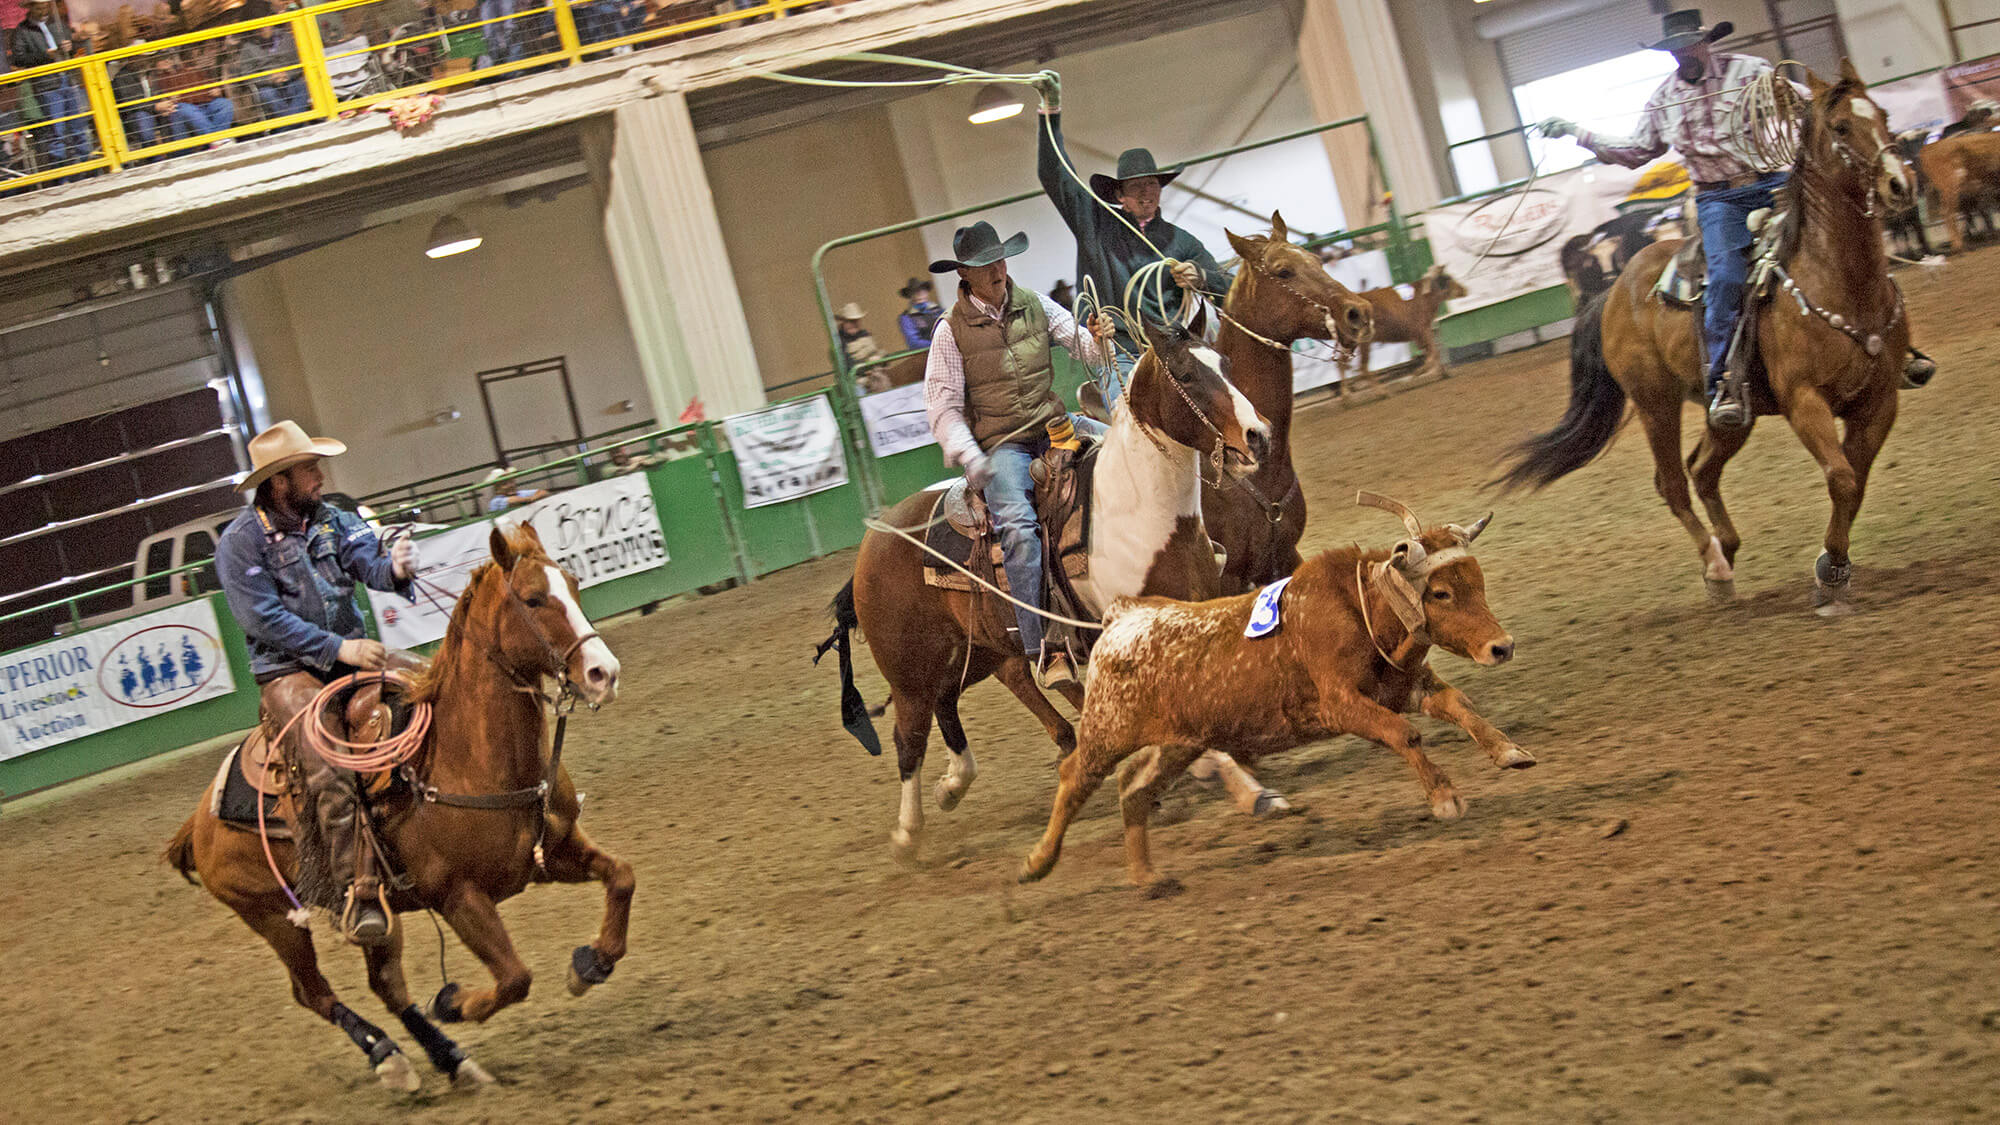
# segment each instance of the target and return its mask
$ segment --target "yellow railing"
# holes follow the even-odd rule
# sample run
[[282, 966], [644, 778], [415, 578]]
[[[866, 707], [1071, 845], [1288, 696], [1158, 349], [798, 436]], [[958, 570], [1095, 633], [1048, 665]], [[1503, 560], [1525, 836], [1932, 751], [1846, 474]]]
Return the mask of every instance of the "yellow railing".
[[[137, 163], [360, 111], [386, 100], [458, 87], [535, 69], [574, 64], [622, 50], [824, 5], [825, 0], [710, 0], [335, 0], [327, 3], [0, 75], [0, 193]], [[296, 61], [285, 58], [287, 37]]]

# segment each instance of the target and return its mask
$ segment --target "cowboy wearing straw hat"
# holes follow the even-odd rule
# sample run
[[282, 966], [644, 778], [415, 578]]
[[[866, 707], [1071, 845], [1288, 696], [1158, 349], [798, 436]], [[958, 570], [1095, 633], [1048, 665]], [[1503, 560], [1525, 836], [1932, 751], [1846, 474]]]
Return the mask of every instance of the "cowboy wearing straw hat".
[[[1013, 596], [1036, 607], [1044, 607], [1043, 551], [1029, 468], [1050, 443], [1050, 423], [1095, 436], [1106, 432], [1101, 422], [1068, 412], [1054, 390], [1051, 345], [1060, 343], [1085, 363], [1101, 362], [1104, 341], [1111, 335], [1110, 318], [1101, 312], [1085, 333], [1066, 309], [1010, 280], [1006, 260], [1029, 248], [1025, 231], [1002, 242], [991, 224], [981, 221], [955, 231], [952, 257], [931, 262], [932, 273], [958, 273], [958, 300], [933, 335], [925, 376], [926, 417], [948, 463], [962, 466], [972, 487], [982, 491], [1001, 542], [1004, 570]], [[1075, 672], [1065, 652], [1043, 652], [1043, 621], [1035, 612], [1014, 607], [1024, 654], [1037, 664], [1037, 677], [1045, 688], [1075, 682]]]
[[[1130, 148], [1119, 156], [1114, 174], [1091, 174], [1087, 191], [1072, 172], [1061, 130], [1060, 85], [1052, 75], [1038, 83], [1045, 122], [1039, 131], [1038, 173], [1045, 192], [1077, 240], [1077, 287], [1082, 288], [1086, 277], [1094, 283], [1100, 301], [1121, 307], [1128, 284], [1139, 270], [1167, 258], [1173, 286], [1143, 286], [1139, 299], [1141, 314], [1162, 324], [1177, 317], [1186, 298], [1181, 291], [1225, 294], [1232, 280], [1195, 236], [1167, 221], [1160, 214], [1161, 190], [1181, 174], [1180, 167], [1160, 168], [1147, 148]], [[1106, 407], [1114, 406], [1144, 344], [1131, 335], [1131, 325], [1120, 325], [1115, 336], [1115, 373], [1106, 372], [1113, 385], [1103, 387]]]
[[[374, 529], [357, 515], [322, 503], [322, 459], [343, 454], [347, 446], [332, 438], [310, 437], [289, 419], [260, 432], [247, 446], [253, 466], [236, 490], [254, 493], [251, 503], [224, 531], [217, 549], [218, 571], [230, 610], [246, 635], [266, 734], [274, 738], [329, 681], [356, 670], [381, 668], [410, 661], [366, 636], [354, 590], [357, 583], [414, 599], [413, 580], [420, 564], [415, 543], [406, 536], [397, 537], [385, 558]], [[317, 904], [339, 912], [343, 934], [358, 944], [378, 944], [389, 939], [389, 920], [379, 904], [361, 822], [355, 776], [332, 768], [295, 736], [284, 749], [298, 762], [313, 802], [303, 810], [326, 843], [330, 870]]]
[[[1773, 69], [1770, 63], [1754, 56], [1715, 52], [1711, 45], [1734, 32], [1730, 21], [1705, 26], [1698, 8], [1668, 12], [1663, 18], [1663, 37], [1649, 48], [1672, 53], [1678, 66], [1645, 103], [1636, 133], [1628, 138], [1599, 135], [1561, 118], [1550, 118], [1537, 126], [1545, 137], [1571, 136], [1600, 159], [1629, 168], [1641, 167], [1672, 148], [1685, 160], [1696, 189], [1695, 209], [1707, 263], [1707, 283], [1702, 336], [1708, 361], [1709, 423], [1718, 428], [1741, 428], [1751, 424], [1750, 406], [1726, 377], [1729, 346], [1742, 305], [1754, 239], [1747, 227], [1750, 213], [1774, 206], [1775, 192], [1787, 182], [1788, 172], [1760, 172], [1749, 138], [1732, 129], [1743, 90]], [[1913, 351], [1906, 367], [1906, 382], [1921, 387], [1936, 370], [1931, 360]]]

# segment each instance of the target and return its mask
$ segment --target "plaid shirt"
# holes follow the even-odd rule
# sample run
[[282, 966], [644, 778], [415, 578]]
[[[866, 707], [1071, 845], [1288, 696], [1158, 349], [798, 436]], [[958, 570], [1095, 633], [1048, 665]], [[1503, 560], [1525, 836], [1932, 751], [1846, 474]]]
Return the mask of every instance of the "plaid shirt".
[[[931, 342], [925, 377], [926, 412], [930, 428], [940, 445], [947, 465], [964, 465], [982, 451], [966, 418], [963, 356], [954, 338], [948, 315], [938, 321]], [[1071, 314], [1043, 294], [1036, 293], [1048, 322], [1051, 345], [1060, 344], [1085, 363], [1100, 363], [1101, 359], [1096, 340], [1082, 329]], [[999, 311], [961, 289], [961, 298], [990, 316], [999, 317]]]
[[1695, 183], [1718, 182], [1758, 171], [1745, 139], [1730, 133], [1732, 114], [1744, 88], [1773, 66], [1765, 60], [1754, 56], [1718, 53], [1713, 56], [1715, 71], [1692, 84], [1673, 74], [1652, 94], [1641, 114], [1636, 133], [1630, 138], [1606, 136], [1579, 129], [1575, 139], [1603, 161], [1635, 169], [1659, 157], [1670, 147], [1683, 158]]

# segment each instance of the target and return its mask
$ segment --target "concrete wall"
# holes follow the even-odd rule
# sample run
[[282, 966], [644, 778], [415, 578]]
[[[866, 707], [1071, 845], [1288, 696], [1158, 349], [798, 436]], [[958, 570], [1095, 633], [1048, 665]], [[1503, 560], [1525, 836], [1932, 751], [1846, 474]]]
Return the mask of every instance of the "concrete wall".
[[[632, 338], [614, 283], [593, 192], [585, 185], [514, 209], [496, 201], [459, 212], [486, 240], [476, 251], [436, 261], [424, 257], [432, 217], [387, 225], [257, 271], [233, 282], [232, 305], [265, 381], [272, 416], [310, 419], [310, 429], [345, 440], [355, 453], [328, 463], [335, 487], [359, 494], [493, 459], [475, 372], [553, 356], [566, 355], [586, 434], [642, 419], [643, 415], [609, 412], [622, 399], [647, 402]], [[567, 436], [568, 418], [553, 390], [530, 402], [510, 390], [507, 407], [520, 427], [506, 434], [511, 443]], [[454, 406], [463, 414], [457, 422], [433, 426], [432, 416]]]
[[[1943, 13], [1935, 0], [1835, 0], [1856, 67], [1867, 81], [1880, 81], [1924, 69], [1946, 65], [1952, 61]], [[1953, 0], [1953, 15], [1959, 23], [2000, 14], [1989, 5], [1969, 0]], [[1970, 49], [1976, 44], [1972, 37], [1987, 28], [1968, 33], [1963, 45], [1969, 49], [1968, 57], [1984, 52]], [[1990, 36], [1977, 42], [1991, 42]]]

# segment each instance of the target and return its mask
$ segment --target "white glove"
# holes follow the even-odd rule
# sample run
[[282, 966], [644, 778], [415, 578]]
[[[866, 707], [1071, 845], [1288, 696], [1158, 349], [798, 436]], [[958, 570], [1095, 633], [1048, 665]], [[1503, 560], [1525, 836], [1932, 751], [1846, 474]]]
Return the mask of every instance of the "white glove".
[[365, 638], [343, 640], [339, 647], [337, 659], [343, 664], [363, 670], [378, 670], [386, 667], [387, 651], [382, 642]]
[[1201, 273], [1198, 267], [1188, 262], [1175, 261], [1171, 263], [1169, 269], [1175, 283], [1184, 290], [1194, 290], [1201, 282]]
[[392, 544], [390, 554], [394, 575], [400, 581], [409, 581], [420, 569], [419, 551], [415, 542], [407, 533], [396, 537]]
[[982, 452], [975, 455], [964, 467], [965, 475], [971, 486], [982, 494], [993, 479], [994, 471], [990, 458]]
[[1575, 137], [1578, 132], [1578, 127], [1574, 122], [1558, 117], [1551, 117], [1537, 124], [1536, 128], [1543, 136], [1551, 138], [1566, 137]]

